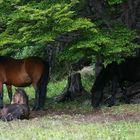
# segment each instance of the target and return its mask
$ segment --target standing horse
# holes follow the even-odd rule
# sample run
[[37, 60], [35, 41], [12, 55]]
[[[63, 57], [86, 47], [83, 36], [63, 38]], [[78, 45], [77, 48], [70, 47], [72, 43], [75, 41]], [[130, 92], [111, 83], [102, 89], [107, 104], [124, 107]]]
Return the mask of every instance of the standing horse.
[[48, 83], [49, 75], [49, 64], [41, 59], [37, 57], [31, 57], [23, 59], [15, 59], [10, 57], [0, 56], [0, 107], [4, 106], [3, 105], [3, 84], [6, 84], [8, 88], [8, 91], [10, 99], [10, 101], [12, 97], [12, 93], [11, 86], [13, 85], [17, 87], [22, 87], [29, 86], [31, 83], [35, 90], [35, 100], [33, 108], [33, 110], [36, 110], [43, 106], [44, 106], [45, 102], [46, 92], [46, 87]]
[[131, 81], [135, 82], [140, 81], [140, 57], [136, 57], [134, 58], [128, 58], [124, 61], [122, 63], [118, 64], [115, 62], [112, 63], [106, 66], [108, 67], [104, 68], [103, 68], [97, 77], [93, 86], [91, 90], [92, 96], [92, 106], [94, 107], [98, 107], [102, 99], [103, 95], [103, 90], [106, 84], [110, 81], [112, 82], [112, 95], [109, 102], [109, 106], [111, 107], [115, 102], [115, 98], [117, 86], [117, 84], [118, 82], [123, 92], [124, 98], [126, 103], [129, 103], [129, 100], [126, 94], [126, 92], [123, 86], [123, 81]]

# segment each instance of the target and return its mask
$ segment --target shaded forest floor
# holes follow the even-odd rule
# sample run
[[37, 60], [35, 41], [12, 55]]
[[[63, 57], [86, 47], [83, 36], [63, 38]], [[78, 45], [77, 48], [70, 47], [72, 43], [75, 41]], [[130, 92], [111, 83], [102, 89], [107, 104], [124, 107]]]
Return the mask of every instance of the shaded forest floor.
[[[63, 103], [58, 103], [54, 102], [52, 97], [59, 95], [65, 86], [67, 82], [65, 80], [58, 83], [50, 83], [48, 87], [48, 98], [45, 105], [44, 109], [37, 111], [31, 111], [30, 118], [29, 120], [17, 120], [10, 122], [4, 122], [0, 121], [0, 139], [3, 140], [62, 140], [93, 140], [139, 140], [140, 136], [140, 104], [124, 104], [116, 103], [116, 105], [110, 108], [105, 105], [101, 105], [101, 109], [97, 110], [93, 110], [91, 106], [91, 101], [87, 98], [79, 98], [78, 100], [65, 102]], [[26, 91], [29, 96], [30, 102], [30, 106], [31, 108], [33, 103], [34, 97], [34, 92], [32, 88], [27, 88]], [[8, 103], [9, 101], [5, 93], [5, 103]], [[89, 85], [86, 82], [85, 86], [87, 90]]]
[[95, 111], [89, 107], [80, 109], [77, 105], [73, 110], [72, 108], [64, 102], [63, 105], [64, 107], [66, 104], [66, 108], [58, 108], [61, 107], [57, 103], [56, 106], [49, 106], [45, 109], [40, 111], [31, 111], [30, 120], [17, 120], [10, 122], [4, 122], [0, 121], [0, 140], [24, 140], [38, 140], [74, 140], [72, 139], [79, 140], [114, 140], [139, 140], [140, 136], [140, 104], [130, 105], [122, 105], [116, 106], [109, 108], [102, 106], [101, 110]]
[[31, 111], [30, 118], [30, 119], [41, 118], [39, 117], [50, 116], [69, 116], [71, 121], [73, 121], [72, 120], [80, 123], [85, 122], [90, 123], [99, 122], [103, 123], [108, 122], [121, 121], [138, 122], [140, 121], [140, 105], [136, 105], [137, 104], [133, 105], [123, 105], [117, 106], [110, 108], [106, 108], [106, 107], [102, 109], [96, 110], [91, 111], [81, 112], [74, 110], [58, 109], [53, 109], [55, 108], [50, 109], [46, 109], [39, 111]]

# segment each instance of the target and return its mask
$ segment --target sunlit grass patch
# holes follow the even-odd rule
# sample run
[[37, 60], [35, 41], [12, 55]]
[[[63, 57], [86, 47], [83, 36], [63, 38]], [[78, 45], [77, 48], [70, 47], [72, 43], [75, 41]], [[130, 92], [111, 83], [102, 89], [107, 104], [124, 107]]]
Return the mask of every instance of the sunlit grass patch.
[[61, 80], [63, 81], [56, 82], [52, 82], [48, 84], [47, 95], [48, 97], [57, 96], [55, 95], [60, 95], [67, 83], [67, 81], [65, 80]]
[[139, 132], [140, 128], [140, 123], [120, 121], [121, 122], [108, 122], [101, 124], [103, 123], [89, 123], [85, 122], [77, 123], [73, 120], [72, 120], [71, 116], [66, 116], [60, 115], [62, 116], [48, 116], [41, 118], [37, 119], [33, 119], [29, 121], [15, 121], [8, 123], [6, 123], [0, 122], [0, 136], [1, 140], [22, 140], [23, 138], [26, 140], [74, 140], [72, 139], [81, 140], [131, 140], [139, 140], [140, 134]]

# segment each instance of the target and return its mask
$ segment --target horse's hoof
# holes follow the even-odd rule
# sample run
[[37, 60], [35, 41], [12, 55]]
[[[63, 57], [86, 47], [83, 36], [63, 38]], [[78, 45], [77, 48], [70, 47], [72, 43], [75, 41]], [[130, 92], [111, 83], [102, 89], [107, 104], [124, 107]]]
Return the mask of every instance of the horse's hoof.
[[125, 99], [125, 103], [128, 104], [130, 104], [130, 99]]
[[35, 111], [40, 110], [40, 107], [34, 107], [33, 106], [32, 111]]
[[98, 107], [94, 107], [93, 110], [94, 112], [98, 112], [100, 109], [99, 105]]
[[112, 107], [114, 104], [115, 103], [112, 103], [108, 104], [108, 107]]
[[92, 107], [93, 105], [93, 109], [99, 109], [99, 107], [100, 109], [99, 104], [93, 104]]
[[108, 107], [112, 107], [115, 103], [113, 99], [111, 98], [109, 99], [108, 100]]

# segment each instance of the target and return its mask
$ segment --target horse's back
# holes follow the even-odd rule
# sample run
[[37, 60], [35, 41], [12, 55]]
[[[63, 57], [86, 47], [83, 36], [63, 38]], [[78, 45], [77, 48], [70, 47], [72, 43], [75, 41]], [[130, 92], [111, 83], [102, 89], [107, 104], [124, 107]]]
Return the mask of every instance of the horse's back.
[[31, 57], [23, 59], [16, 59], [9, 57], [0, 57], [0, 74], [1, 78], [0, 81], [1, 81], [6, 84], [10, 85], [19, 86], [26, 86], [31, 84], [32, 83], [36, 83], [38, 82], [45, 71], [45, 67], [46, 67], [44, 62], [41, 58], [35, 57]]
[[9, 82], [9, 78], [10, 79], [14, 76], [12, 75], [16, 75], [17, 76], [21, 69], [20, 67], [23, 63], [23, 61], [19, 61], [13, 58], [9, 57], [0, 56], [0, 82], [7, 82], [7, 79]]
[[110, 77], [117, 76], [118, 78], [118, 79], [122, 80], [135, 81], [140, 80], [140, 57], [130, 57], [132, 58], [128, 58], [124, 61], [119, 64], [116, 62], [114, 62], [108, 65], [107, 68], [106, 68], [110, 76]]
[[45, 72], [45, 66], [46, 68], [44, 61], [41, 59], [37, 57], [29, 57], [31, 58], [26, 58], [25, 61], [25, 69], [28, 74], [29, 76], [30, 74], [30, 78], [35, 82], [39, 80], [44, 72]]

